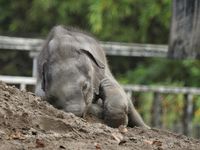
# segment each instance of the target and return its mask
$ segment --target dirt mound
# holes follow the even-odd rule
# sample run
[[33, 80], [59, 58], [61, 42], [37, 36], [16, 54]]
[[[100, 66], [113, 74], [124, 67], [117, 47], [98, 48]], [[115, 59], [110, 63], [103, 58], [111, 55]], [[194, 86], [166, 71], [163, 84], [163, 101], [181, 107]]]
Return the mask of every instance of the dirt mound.
[[179, 150], [188, 149], [199, 149], [200, 145], [200, 141], [186, 137], [182, 135], [178, 135], [167, 131], [163, 131], [155, 129], [149, 130], [138, 128], [128, 128], [128, 130], [122, 127], [118, 129], [114, 129], [100, 123], [93, 123], [97, 120], [91, 117], [87, 120], [77, 117], [72, 114], [61, 111], [54, 108], [46, 102], [37, 97], [35, 97], [33, 93], [21, 91], [14, 87], [7, 86], [6, 84], [0, 82], [0, 150], [20, 149], [45, 149], [49, 150], [62, 149], [93, 149], [100, 150], [109, 149], [113, 150], [146, 149], [150, 150], [153, 149], [181, 149]]

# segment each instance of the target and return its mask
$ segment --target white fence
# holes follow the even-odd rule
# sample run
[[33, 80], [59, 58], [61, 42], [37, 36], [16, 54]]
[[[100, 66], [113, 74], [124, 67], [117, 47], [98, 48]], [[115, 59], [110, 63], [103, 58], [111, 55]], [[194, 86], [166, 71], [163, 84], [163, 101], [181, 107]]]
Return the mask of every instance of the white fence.
[[[192, 113], [193, 103], [193, 95], [200, 95], [200, 88], [178, 87], [155, 86], [135, 85], [123, 85], [130, 98], [133, 92], [153, 92], [154, 96], [152, 118], [152, 125], [159, 127], [161, 120], [161, 103], [162, 99], [160, 95], [168, 93], [173, 94], [180, 94], [180, 93], [185, 95], [185, 106], [183, 112], [183, 131], [186, 135], [190, 135], [192, 132], [192, 119], [193, 111]], [[33, 59], [33, 64], [32, 77], [7, 76], [0, 75], [0, 80], [1, 80], [9, 84], [19, 84], [21, 89], [26, 89], [26, 85], [35, 85], [36, 81], [36, 69], [37, 71], [36, 57], [41, 48], [43, 41], [42, 39], [20, 38], [14, 37], [0, 36], [0, 49], [13, 50], [19, 50], [26, 51], [30, 52], [30, 57], [34, 58]], [[153, 57], [166, 57], [168, 48], [166, 45], [139, 44], [118, 43], [116, 42], [101, 42], [102, 47], [105, 49], [107, 55], [122, 56], [132, 56]]]

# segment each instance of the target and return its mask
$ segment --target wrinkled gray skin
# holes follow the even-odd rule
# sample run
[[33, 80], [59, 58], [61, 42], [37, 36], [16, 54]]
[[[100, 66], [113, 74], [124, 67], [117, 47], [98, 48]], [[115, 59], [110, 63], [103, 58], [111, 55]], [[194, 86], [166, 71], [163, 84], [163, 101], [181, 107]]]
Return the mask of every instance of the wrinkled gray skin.
[[88, 35], [74, 29], [70, 29], [61, 26], [57, 26], [52, 29], [38, 58], [38, 76], [35, 94], [42, 97], [54, 106], [67, 112], [71, 112], [80, 117], [84, 117], [87, 112], [105, 120], [105, 123], [112, 127], [117, 127], [121, 125], [138, 126], [149, 128], [143, 121], [142, 119], [135, 109], [130, 99], [129, 99], [124, 91], [114, 78], [111, 73], [107, 63], [104, 51], [100, 46], [96, 40]]

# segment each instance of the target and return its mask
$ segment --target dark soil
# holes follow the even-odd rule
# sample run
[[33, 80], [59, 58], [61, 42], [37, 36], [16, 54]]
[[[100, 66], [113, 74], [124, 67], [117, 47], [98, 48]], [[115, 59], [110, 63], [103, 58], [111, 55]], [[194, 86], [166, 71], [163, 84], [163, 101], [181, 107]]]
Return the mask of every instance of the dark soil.
[[58, 149], [81, 150], [85, 149], [86, 150], [90, 149], [95, 150], [105, 150], [109, 149], [114, 150], [142, 150], [140, 149], [149, 150], [153, 149], [160, 150], [171, 149], [178, 150], [176, 149], [185, 150], [195, 150], [200, 149], [200, 140], [189, 138], [185, 136], [157, 129], [151, 129], [151, 130], [139, 128], [127, 128], [122, 127], [118, 129], [114, 129], [100, 123], [94, 118], [88, 116], [86, 120], [75, 116], [75, 115], [58, 110], [54, 108], [46, 102], [37, 97], [32, 93], [18, 90], [17, 88], [9, 86], [0, 82], [0, 150], [20, 150], [39, 149], [54, 150]]

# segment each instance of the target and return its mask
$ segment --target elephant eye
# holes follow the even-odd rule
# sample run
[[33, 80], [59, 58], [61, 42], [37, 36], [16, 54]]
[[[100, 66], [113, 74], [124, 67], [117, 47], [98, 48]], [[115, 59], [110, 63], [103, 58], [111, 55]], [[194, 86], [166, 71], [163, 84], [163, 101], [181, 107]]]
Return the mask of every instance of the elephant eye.
[[85, 90], [88, 88], [88, 84], [89, 83], [85, 82], [84, 81], [82, 89]]
[[88, 91], [89, 87], [89, 82], [88, 81], [84, 81], [82, 85], [82, 90], [84, 93]]

